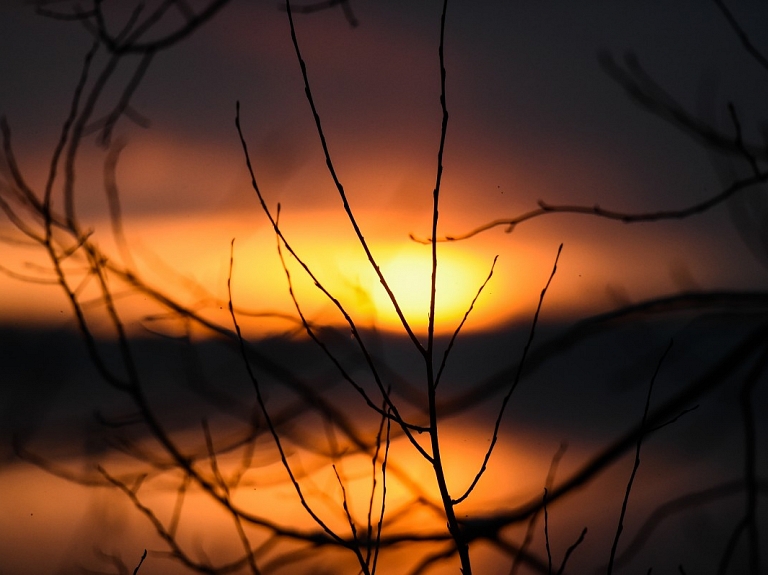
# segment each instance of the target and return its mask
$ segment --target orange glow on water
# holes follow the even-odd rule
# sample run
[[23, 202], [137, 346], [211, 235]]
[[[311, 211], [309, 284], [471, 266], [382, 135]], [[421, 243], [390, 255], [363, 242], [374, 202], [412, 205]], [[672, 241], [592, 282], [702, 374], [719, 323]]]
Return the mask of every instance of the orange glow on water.
[[[124, 494], [114, 489], [85, 487], [64, 481], [30, 465], [22, 464], [0, 468], [0, 487], [7, 496], [0, 527], [6, 537], [0, 540], [0, 553], [15, 560], [14, 573], [53, 572], [75, 563], [84, 566], [99, 565], [98, 552], [113, 553], [134, 566], [142, 549], [158, 550], [166, 548], [145, 517], [138, 512]], [[444, 529], [430, 467], [403, 438], [391, 445], [384, 532], [441, 533]], [[191, 487], [185, 497], [177, 532], [177, 541], [194, 559], [222, 563], [242, 555], [232, 518], [199, 489]], [[316, 531], [317, 526], [302, 507], [281, 463], [274, 461], [256, 465], [244, 474], [239, 487], [233, 491], [233, 503], [250, 513], [279, 525]], [[528, 496], [529, 484], [537, 483], [546, 472], [547, 455], [505, 445], [499, 452], [479, 493], [479, 504], [487, 509], [506, 501], [518, 491], [517, 499]], [[309, 505], [328, 526], [343, 536], [349, 536], [350, 527], [342, 507], [342, 491], [329, 462], [303, 450], [292, 450], [290, 460]], [[337, 463], [351, 513], [360, 528], [365, 525], [371, 486], [371, 464], [369, 456], [350, 456]], [[165, 526], [170, 525], [181, 477], [173, 473], [147, 480], [137, 492], [141, 503], [151, 509]], [[446, 466], [446, 473], [463, 486], [482, 455], [478, 450], [470, 460], [465, 460], [468, 444], [478, 438], [475, 430], [456, 430], [445, 435], [445, 447], [453, 456]], [[386, 549], [382, 556], [383, 573], [400, 573], [402, 565], [412, 564], [433, 546], [420, 544], [419, 550]], [[317, 550], [305, 567], [298, 563], [296, 573], [310, 572], [325, 561], [350, 561], [350, 554]], [[186, 573], [177, 563], [152, 553], [142, 570], [167, 573]], [[99, 463], [115, 477], [132, 471], [124, 459], [106, 458]], [[228, 478], [240, 463], [237, 454], [223, 454], [218, 462], [223, 475]], [[246, 531], [253, 546], [265, 540], [264, 532], [246, 525]], [[83, 470], [89, 464], [76, 460], [56, 461], [59, 466]], [[461, 506], [462, 514], [470, 514], [479, 506], [471, 501]], [[274, 550], [283, 552], [296, 542], [280, 543]], [[197, 466], [206, 477], [211, 475], [203, 460]], [[380, 474], [376, 497], [380, 502], [382, 484]], [[269, 551], [259, 559], [264, 564], [273, 556]], [[256, 451], [271, 450], [271, 445], [261, 445]], [[184, 432], [185, 437], [192, 438], [199, 431]], [[425, 495], [435, 508], [418, 499]], [[378, 517], [380, 505], [374, 505], [374, 518]], [[483, 555], [478, 553], [477, 562], [482, 565]]]
[[[157, 551], [166, 548], [150, 524], [122, 493], [114, 489], [90, 488], [69, 483], [24, 463], [0, 468], [0, 489], [6, 495], [0, 521], [0, 553], [14, 562], [4, 565], [17, 573], [58, 572], [74, 565], [89, 567], [104, 564], [99, 552], [115, 554], [133, 567], [144, 548]], [[456, 509], [461, 518], [513, 507], [540, 498], [557, 441], [533, 429], [512, 436], [504, 435], [476, 492]], [[401, 437], [391, 445], [384, 520], [385, 533], [444, 533], [445, 525], [430, 465]], [[256, 446], [261, 463], [252, 465], [231, 495], [238, 507], [270, 522], [300, 530], [318, 530], [300, 502], [269, 442]], [[587, 525], [600, 555], [609, 542], [630, 467], [628, 459], [576, 496], [573, 504], [559, 502], [550, 509], [550, 524], [561, 547]], [[194, 560], [221, 564], [243, 555], [231, 517], [198, 488], [190, 487], [185, 497], [175, 537]], [[309, 505], [329, 527], [344, 537], [351, 535], [348, 521], [342, 508], [343, 494], [329, 461], [306, 451], [291, 448], [290, 460]], [[464, 491], [480, 465], [490, 431], [479, 422], [459, 425], [448, 421], [442, 435], [446, 474], [453, 497]], [[355, 455], [336, 461], [350, 511], [360, 530], [365, 528], [371, 485], [371, 462], [369, 456]], [[173, 472], [146, 480], [137, 493], [142, 504], [150, 508], [166, 527], [170, 525], [182, 475]], [[422, 544], [383, 549], [380, 573], [400, 573], [443, 545]], [[321, 565], [332, 565], [335, 573], [345, 564], [354, 573], [354, 560], [348, 552], [319, 548], [295, 565], [291, 573], [313, 573]], [[478, 541], [472, 545], [473, 564], [481, 573], [508, 573], [511, 558]], [[592, 447], [583, 445], [570, 449], [556, 474], [560, 482], [588, 457]], [[179, 564], [152, 552], [142, 570], [148, 573], [186, 573]], [[306, 549], [306, 543], [281, 542], [258, 556], [261, 566], [292, 547]], [[632, 497], [635, 511], [659, 497], [659, 492], [639, 486]], [[132, 472], [125, 460], [104, 457], [99, 463], [114, 476]], [[238, 454], [222, 454], [218, 462], [222, 475], [229, 478], [240, 463]], [[246, 525], [246, 532], [254, 548], [265, 541], [265, 531]], [[510, 528], [509, 539], [519, 543], [525, 535], [525, 522]], [[456, 573], [455, 558], [435, 567], [433, 573]], [[88, 462], [75, 460], [55, 462], [71, 469], [87, 469]], [[534, 550], [543, 555], [541, 520], [536, 531]], [[594, 548], [581, 549], [579, 560], [592, 565]], [[203, 458], [197, 465], [204, 477], [212, 476]], [[380, 473], [375, 500], [380, 501], [382, 484]], [[672, 495], [681, 487], [673, 482], [666, 487]], [[187, 431], [185, 437], [199, 439], [199, 431]], [[653, 483], [653, 471], [647, 468], [645, 481]], [[680, 481], [701, 471], [690, 468]], [[378, 518], [380, 503], [374, 504], [373, 517]]]

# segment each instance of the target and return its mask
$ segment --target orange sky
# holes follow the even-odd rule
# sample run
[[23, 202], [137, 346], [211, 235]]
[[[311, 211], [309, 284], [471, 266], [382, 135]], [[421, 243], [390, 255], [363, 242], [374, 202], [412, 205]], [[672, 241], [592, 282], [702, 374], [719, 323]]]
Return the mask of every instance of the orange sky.
[[[677, 41], [672, 24], [658, 28], [652, 43], [635, 19], [659, 18], [637, 7], [622, 15], [590, 5], [555, 12], [457, 6], [447, 30], [448, 104], [450, 117], [440, 215], [443, 233], [460, 233], [491, 219], [531, 210], [537, 201], [580, 203], [631, 211], [681, 207], [714, 194], [721, 185], [706, 154], [673, 128], [637, 109], [599, 69], [594, 53], [599, 48], [639, 50], [661, 81], [668, 80], [684, 101], [697, 91], [703, 98], [701, 70], [717, 67], [719, 77], [730, 81], [732, 71], [717, 64], [739, 52], [713, 14], [677, 7], [666, 19], [682, 25], [696, 21], [702, 38], [689, 31], [688, 53], [669, 59], [658, 51], [658, 43]], [[286, 229], [309, 261], [365, 321], [392, 328], [393, 315], [381, 298], [340, 212], [340, 202], [325, 169], [282, 14], [270, 7], [235, 4], [189, 42], [160, 57], [133, 102], [154, 124], [148, 131], [124, 123], [119, 131], [128, 141], [117, 171], [129, 239], [136, 242], [136, 256], [151, 253], [219, 298], [223, 296], [229, 240], [237, 236], [237, 294], [243, 306], [264, 310], [290, 310], [272, 240], [250, 187], [233, 122], [235, 99], [241, 99], [243, 124], [262, 190], [272, 206], [281, 201]], [[406, 234], [428, 235], [440, 117], [435, 18], [427, 9], [384, 10], [360, 8], [361, 27], [353, 29], [335, 12], [299, 19], [300, 38], [337, 171], [386, 271], [394, 274], [409, 314], [422, 323], [426, 313], [412, 308], [410, 284], [423, 284], [425, 273], [403, 280], [414, 268], [401, 258], [422, 257]], [[630, 227], [576, 216], [559, 216], [527, 223], [510, 236], [497, 229], [463, 244], [444, 248], [440, 298], [446, 308], [440, 329], [451, 331], [483, 280], [495, 255], [500, 256], [497, 272], [468, 327], [479, 328], [531, 313], [560, 242], [566, 243], [560, 271], [551, 293], [552, 309], [572, 313], [607, 305], [620, 293], [632, 300], [680, 288], [743, 287], [766, 281], [764, 271], [739, 241], [724, 208], [695, 222]], [[4, 94], [0, 107], [8, 115], [24, 176], [40, 190], [62, 112], [82, 49], [73, 30], [4, 8], [30, 29], [15, 50], [30, 65], [6, 64], [16, 92]], [[61, 322], [62, 301], [53, 292], [1, 277], [0, 317], [14, 323]], [[85, 227], [94, 227], [102, 245], [109, 245], [100, 180], [103, 151], [87, 142], [78, 165], [78, 207]], [[69, 77], [35, 60], [36, 34], [45, 33], [68, 48]], [[25, 274], [32, 252], [10, 244], [3, 247], [3, 266]], [[310, 290], [301, 296], [311, 315], [326, 318], [327, 305]], [[45, 84], [44, 97], [31, 110], [23, 94]], [[711, 50], [714, 34], [722, 34], [727, 54]], [[758, 94], [743, 92], [746, 119]], [[583, 27], [570, 27], [569, 18], [582, 17]], [[3, 235], [14, 235], [7, 221], [1, 222]], [[154, 279], [163, 286], [170, 280], [161, 273]]]
[[[656, 230], [635, 230], [608, 222], [585, 240], [582, 236], [586, 226], [527, 228], [508, 236], [497, 230], [469, 241], [439, 245], [437, 329], [444, 334], [455, 329], [490, 270], [495, 255], [499, 256], [494, 273], [465, 327], [473, 331], [531, 317], [556, 256], [558, 239], [566, 244], [545, 307], [546, 317], [573, 316], [672, 291], [711, 285], [727, 286], [736, 284], [747, 258], [727, 261], [727, 252], [709, 251], [702, 260], [690, 257], [700, 251], [696, 239]], [[247, 311], [294, 313], [284, 272], [278, 258], [274, 234], [259, 213], [244, 214], [218, 213], [208, 216], [192, 214], [183, 217], [155, 216], [127, 220], [127, 235], [137, 267], [149, 285], [176, 297], [181, 302], [229, 326], [226, 286], [231, 239], [235, 239], [234, 295], [236, 306]], [[317, 210], [282, 214], [284, 232], [301, 258], [308, 262], [321, 282], [342, 302], [361, 326], [399, 331], [399, 321], [344, 217], [335, 211]], [[361, 210], [360, 217], [366, 236], [406, 315], [419, 331], [425, 329], [430, 267], [430, 248], [407, 239], [408, 231], [426, 228], [407, 216], [402, 227], [391, 225], [400, 219], [396, 212]], [[12, 323], [71, 325], [70, 309], [57, 286], [28, 284], [5, 276], [0, 280], [4, 294], [2, 314]], [[297, 296], [308, 319], [317, 322], [343, 323], [341, 316], [292, 259], [286, 255]], [[140, 294], [120, 299], [119, 307], [132, 321], [162, 311]], [[31, 249], [17, 248], [13, 268], [31, 275], [51, 277], [28, 266], [31, 260], [43, 261]], [[252, 335], [281, 331], [291, 324], [262, 319], [263, 325], [251, 325]], [[97, 243], [119, 260], [119, 253], [107, 234], [97, 237]], [[617, 230], [628, 240], [610, 241]], [[116, 293], [127, 291], [116, 282]], [[109, 222], [96, 220], [106, 230]]]

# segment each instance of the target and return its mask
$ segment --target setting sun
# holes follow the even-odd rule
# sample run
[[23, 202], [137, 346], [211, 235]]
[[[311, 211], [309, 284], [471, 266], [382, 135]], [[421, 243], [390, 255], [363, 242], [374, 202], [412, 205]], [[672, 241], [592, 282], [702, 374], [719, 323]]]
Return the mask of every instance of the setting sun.
[[[427, 325], [430, 296], [431, 274], [431, 249], [422, 245], [407, 245], [401, 248], [391, 250], [382, 258], [381, 269], [405, 317], [415, 329], [425, 329]], [[490, 264], [483, 270], [484, 263], [472, 258], [458, 250], [440, 249], [436, 294], [436, 325], [438, 330], [452, 330], [461, 321], [489, 270]], [[400, 322], [393, 305], [383, 287], [375, 281], [366, 290], [371, 294], [378, 321], [387, 328], [396, 328]]]

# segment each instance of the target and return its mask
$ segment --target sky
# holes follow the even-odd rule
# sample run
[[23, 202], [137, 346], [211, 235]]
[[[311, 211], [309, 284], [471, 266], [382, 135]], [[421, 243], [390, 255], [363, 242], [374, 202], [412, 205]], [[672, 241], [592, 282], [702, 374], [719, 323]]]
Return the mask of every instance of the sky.
[[[635, 105], [600, 66], [598, 54], [608, 51], [619, 63], [627, 50], [636, 53], [647, 72], [683, 105], [728, 131], [727, 101], [735, 102], [747, 138], [759, 141], [758, 120], [767, 85], [713, 3], [682, 2], [660, 5], [632, 1], [619, 7], [600, 2], [552, 3], [540, 6], [488, 2], [480, 6], [457, 2], [449, 8], [446, 35], [447, 98], [449, 115], [439, 229], [446, 235], [462, 233], [493, 219], [513, 216], [535, 208], [537, 200], [637, 211], [681, 208], [716, 194], [728, 169], [744, 170], [737, 159], [715, 159], [689, 137]], [[263, 257], [260, 247], [272, 233], [251, 189], [233, 122], [235, 102], [241, 101], [243, 127], [261, 187], [271, 208], [280, 202], [285, 230], [330, 285], [348, 298], [371, 323], [397, 328], [397, 323], [355, 243], [326, 170], [289, 37], [285, 14], [269, 2], [234, 2], [192, 38], [157, 57], [131, 104], [152, 126], [145, 130], [124, 120], [117, 132], [127, 142], [117, 169], [127, 236], [146, 272], [165, 282], [158, 261], [222, 296], [231, 238], [236, 237], [237, 263], [270, 266], [269, 280], [242, 277], [243, 305], [290, 309], [276, 256]], [[440, 128], [438, 44], [439, 6], [402, 3], [354, 6], [360, 25], [352, 28], [339, 9], [297, 17], [298, 34], [333, 158], [352, 205], [385, 265], [408, 286], [413, 260], [429, 261], [425, 251], [410, 243], [407, 234], [428, 237]], [[457, 321], [498, 255], [495, 279], [478, 307], [476, 327], [519, 318], [535, 301], [561, 242], [565, 244], [559, 279], [550, 296], [555, 310], [572, 315], [606, 306], [618, 292], [631, 300], [680, 289], [764, 285], [766, 257], [753, 222], [734, 222], [726, 206], [692, 221], [629, 226], [582, 216], [560, 215], [526, 222], [507, 236], [500, 227], [444, 251], [445, 267], [466, 278], [460, 298], [443, 289], [450, 325]], [[8, 78], [0, 106], [11, 127], [15, 151], [27, 180], [41, 186], [89, 39], [80, 27], [39, 17], [24, 3], [4, 4], [2, 77]], [[5, 302], [0, 314], [13, 324], [57, 322], [61, 305], [49, 288], [38, 289], [2, 278]], [[104, 238], [106, 204], [100, 181], [104, 151], [91, 138], [84, 147], [78, 170], [78, 214]], [[748, 30], [764, 8], [745, 2], [736, 12]], [[10, 270], [22, 273], [31, 255], [6, 248]], [[308, 288], [306, 303], [323, 318], [324, 301]]]
[[[399, 386], [409, 382], [418, 367], [394, 313], [353, 233], [325, 164], [284, 11], [273, 1], [235, 0], [193, 36], [156, 57], [130, 103], [147, 127], [122, 118], [113, 137], [124, 144], [116, 174], [130, 255], [121, 251], [111, 235], [102, 172], [106, 151], [89, 135], [78, 156], [76, 210], [82, 225], [113, 261], [131, 266], [147, 283], [229, 329], [227, 282], [233, 249], [232, 296], [246, 333], [259, 353], [336, 393], [332, 377], [303, 338], [273, 337], [297, 326], [281, 314], [294, 313], [273, 230], [258, 204], [234, 124], [236, 101], [258, 183], [271, 210], [280, 204], [280, 228], [298, 255], [364, 328]], [[714, 2], [629, 0], [618, 4], [599, 0], [535, 2], [449, 2], [445, 35], [446, 97], [449, 115], [440, 203], [440, 235], [459, 235], [495, 219], [515, 216], [536, 208], [538, 201], [637, 212], [680, 209], [712, 197], [749, 168], [743, 159], [716, 155], [679, 129], [638, 106], [600, 65], [606, 53], [620, 63], [631, 51], [647, 73], [687, 110], [729, 134], [734, 132], [726, 104], [734, 103], [746, 142], [761, 144], [768, 76], [743, 48]], [[528, 326], [562, 243], [563, 248], [542, 309], [542, 338], [555, 337], [580, 318], [660, 295], [711, 290], [764, 290], [768, 284], [765, 188], [754, 188], [701, 215], [680, 221], [628, 224], [573, 214], [556, 214], [520, 223], [511, 234], [498, 227], [462, 241], [439, 244], [437, 330], [443, 347], [497, 261], [464, 329], [467, 335], [446, 376], [445, 397], [475, 410], [447, 430], [453, 476], [465, 481], [479, 454], [467, 447], [487, 440], [490, 406], [526, 340]], [[418, 335], [426, 329], [430, 249], [408, 238], [429, 236], [441, 122], [439, 44], [440, 2], [349, 1], [359, 25], [352, 27], [339, 8], [296, 16], [298, 39], [333, 162], [370, 247]], [[0, 553], [44, 540], [51, 553], [32, 568], [17, 556], [18, 573], [60, 570], [72, 556], [94, 562], [89, 540], [101, 531], [114, 548], [142, 546], [143, 525], [119, 494], [82, 489], [11, 461], [9, 437], [15, 433], [60, 455], [60, 461], [79, 470], [105, 460], [118, 468], [122, 461], [93, 437], [93, 410], [123, 415], [131, 408], [105, 393], [75, 336], [72, 313], [58, 287], [20, 281], [16, 275], [52, 278], [41, 250], [22, 243], [7, 218], [0, 222], [0, 347], [11, 351], [3, 362], [13, 384], [0, 394], [0, 491], [13, 494], [13, 537], [0, 542]], [[606, 438], [624, 431], [638, 414], [648, 377], [671, 332], [678, 338], [658, 400], [667, 399], [707, 369], [761, 319], [757, 315], [631, 322], [541, 363], [514, 401], [498, 465], [478, 506], [535, 496], [562, 437], [573, 442], [561, 473], [574, 472]], [[32, 188], [40, 190], [91, 39], [80, 25], [38, 16], [27, 2], [0, 3], [0, 113], [8, 122], [19, 167]], [[163, 308], [115, 283], [119, 309], [139, 348], [157, 407], [179, 438], [199, 437], [198, 415], [223, 401], [245, 422], [252, 395], [238, 359], [201, 337], [194, 361], [179, 353], [172, 338], [146, 339], [151, 334], [182, 336], [183, 325], [162, 319]], [[722, 386], [647, 456], [648, 474], [636, 493], [644, 511], [706, 478], [728, 478], [741, 463], [737, 386]], [[589, 519], [598, 542], [608, 541], [603, 500], [619, 501], [628, 469], [613, 469], [585, 491], [592, 504], [558, 508], [560, 555]], [[721, 542], [733, 509], [720, 506], [678, 519], [649, 553], [657, 559], [676, 550], [678, 533], [691, 534], [690, 564], [712, 560], [702, 552]], [[290, 257], [288, 261], [296, 297], [311, 322], [340, 324], [340, 316]], [[765, 3], [744, 1], [732, 10], [754, 40], [760, 39], [768, 13]], [[119, 355], [108, 325], [94, 305], [86, 308], [108, 358]], [[124, 61], [95, 116], [106, 114], [137, 62]], [[117, 28], [126, 4], [105, 2], [109, 25]], [[492, 550], [485, 552], [484, 573], [499, 568]], [[467, 396], [468, 385], [479, 381], [487, 397]], [[200, 376], [216, 389], [183, 387]], [[264, 450], [265, 468], [275, 475], [282, 471]], [[58, 529], [56, 521], [75, 516], [73, 531]], [[289, 510], [283, 485], [273, 497]], [[8, 166], [0, 163], [0, 187], [8, 180]], [[594, 567], [594, 546], [580, 560]], [[53, 206], [62, 208], [62, 191], [56, 187]], [[86, 283], [79, 293], [86, 301], [94, 286]], [[717, 538], [698, 529], [714, 523]]]

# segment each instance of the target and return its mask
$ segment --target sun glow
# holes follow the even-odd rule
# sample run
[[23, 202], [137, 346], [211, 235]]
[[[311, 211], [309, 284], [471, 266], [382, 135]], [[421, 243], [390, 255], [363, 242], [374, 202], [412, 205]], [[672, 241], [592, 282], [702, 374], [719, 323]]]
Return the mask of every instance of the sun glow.
[[[230, 327], [227, 286], [231, 243], [234, 237], [234, 266], [231, 279], [233, 303], [249, 337], [280, 333], [299, 327], [298, 313], [289, 293], [287, 277], [277, 253], [275, 232], [260, 213], [188, 216], [181, 218], [147, 217], [126, 221], [127, 235], [137, 277], [207, 320]], [[296, 257], [282, 246], [284, 260], [302, 315], [314, 325], [345, 325], [344, 317], [328, 294], [334, 297], [358, 326], [402, 333], [403, 325], [385, 289], [343, 214], [313, 211], [286, 214], [280, 226]], [[416, 334], [424, 334], [428, 326], [432, 265], [431, 247], [408, 240], [408, 229], [393, 229], [399, 214], [379, 212], [366, 218], [365, 239], [407, 322]], [[461, 322], [489, 274], [496, 252], [494, 243], [477, 241], [438, 245], [435, 321], [436, 334], [451, 334]], [[515, 270], [538, 254], [522, 254], [501, 259], [463, 328], [466, 332], [492, 328], [531, 308], [535, 302], [529, 301], [536, 292]], [[56, 285], [30, 284], [4, 276], [0, 282], [8, 300], [19, 305], [0, 307], [0, 316], [28, 323], [71, 322], [69, 305]], [[149, 295], [116, 281], [113, 285], [123, 323], [166, 332], [188, 327]], [[93, 281], [81, 295], [91, 302], [88, 307], [91, 329], [101, 334], [104, 313]], [[94, 237], [111, 261], [122, 264], [108, 231]], [[306, 264], [326, 293], [320, 289], [295, 258]], [[107, 221], [94, 228], [109, 230]], [[104, 325], [105, 335], [110, 332], [110, 325]], [[14, 267], [23, 270], [24, 261]]]
[[[388, 252], [382, 259], [381, 270], [404, 316], [414, 329], [422, 330], [427, 328], [431, 289], [432, 257], [430, 247], [421, 245], [407, 245], [398, 249], [382, 250]], [[438, 262], [436, 288], [435, 323], [438, 330], [452, 330], [461, 321], [491, 267], [484, 268], [484, 263], [472, 258], [467, 254], [448, 246], [441, 246], [438, 255]], [[390, 297], [376, 278], [368, 288], [376, 314], [376, 318], [384, 327], [396, 327], [401, 323]]]

